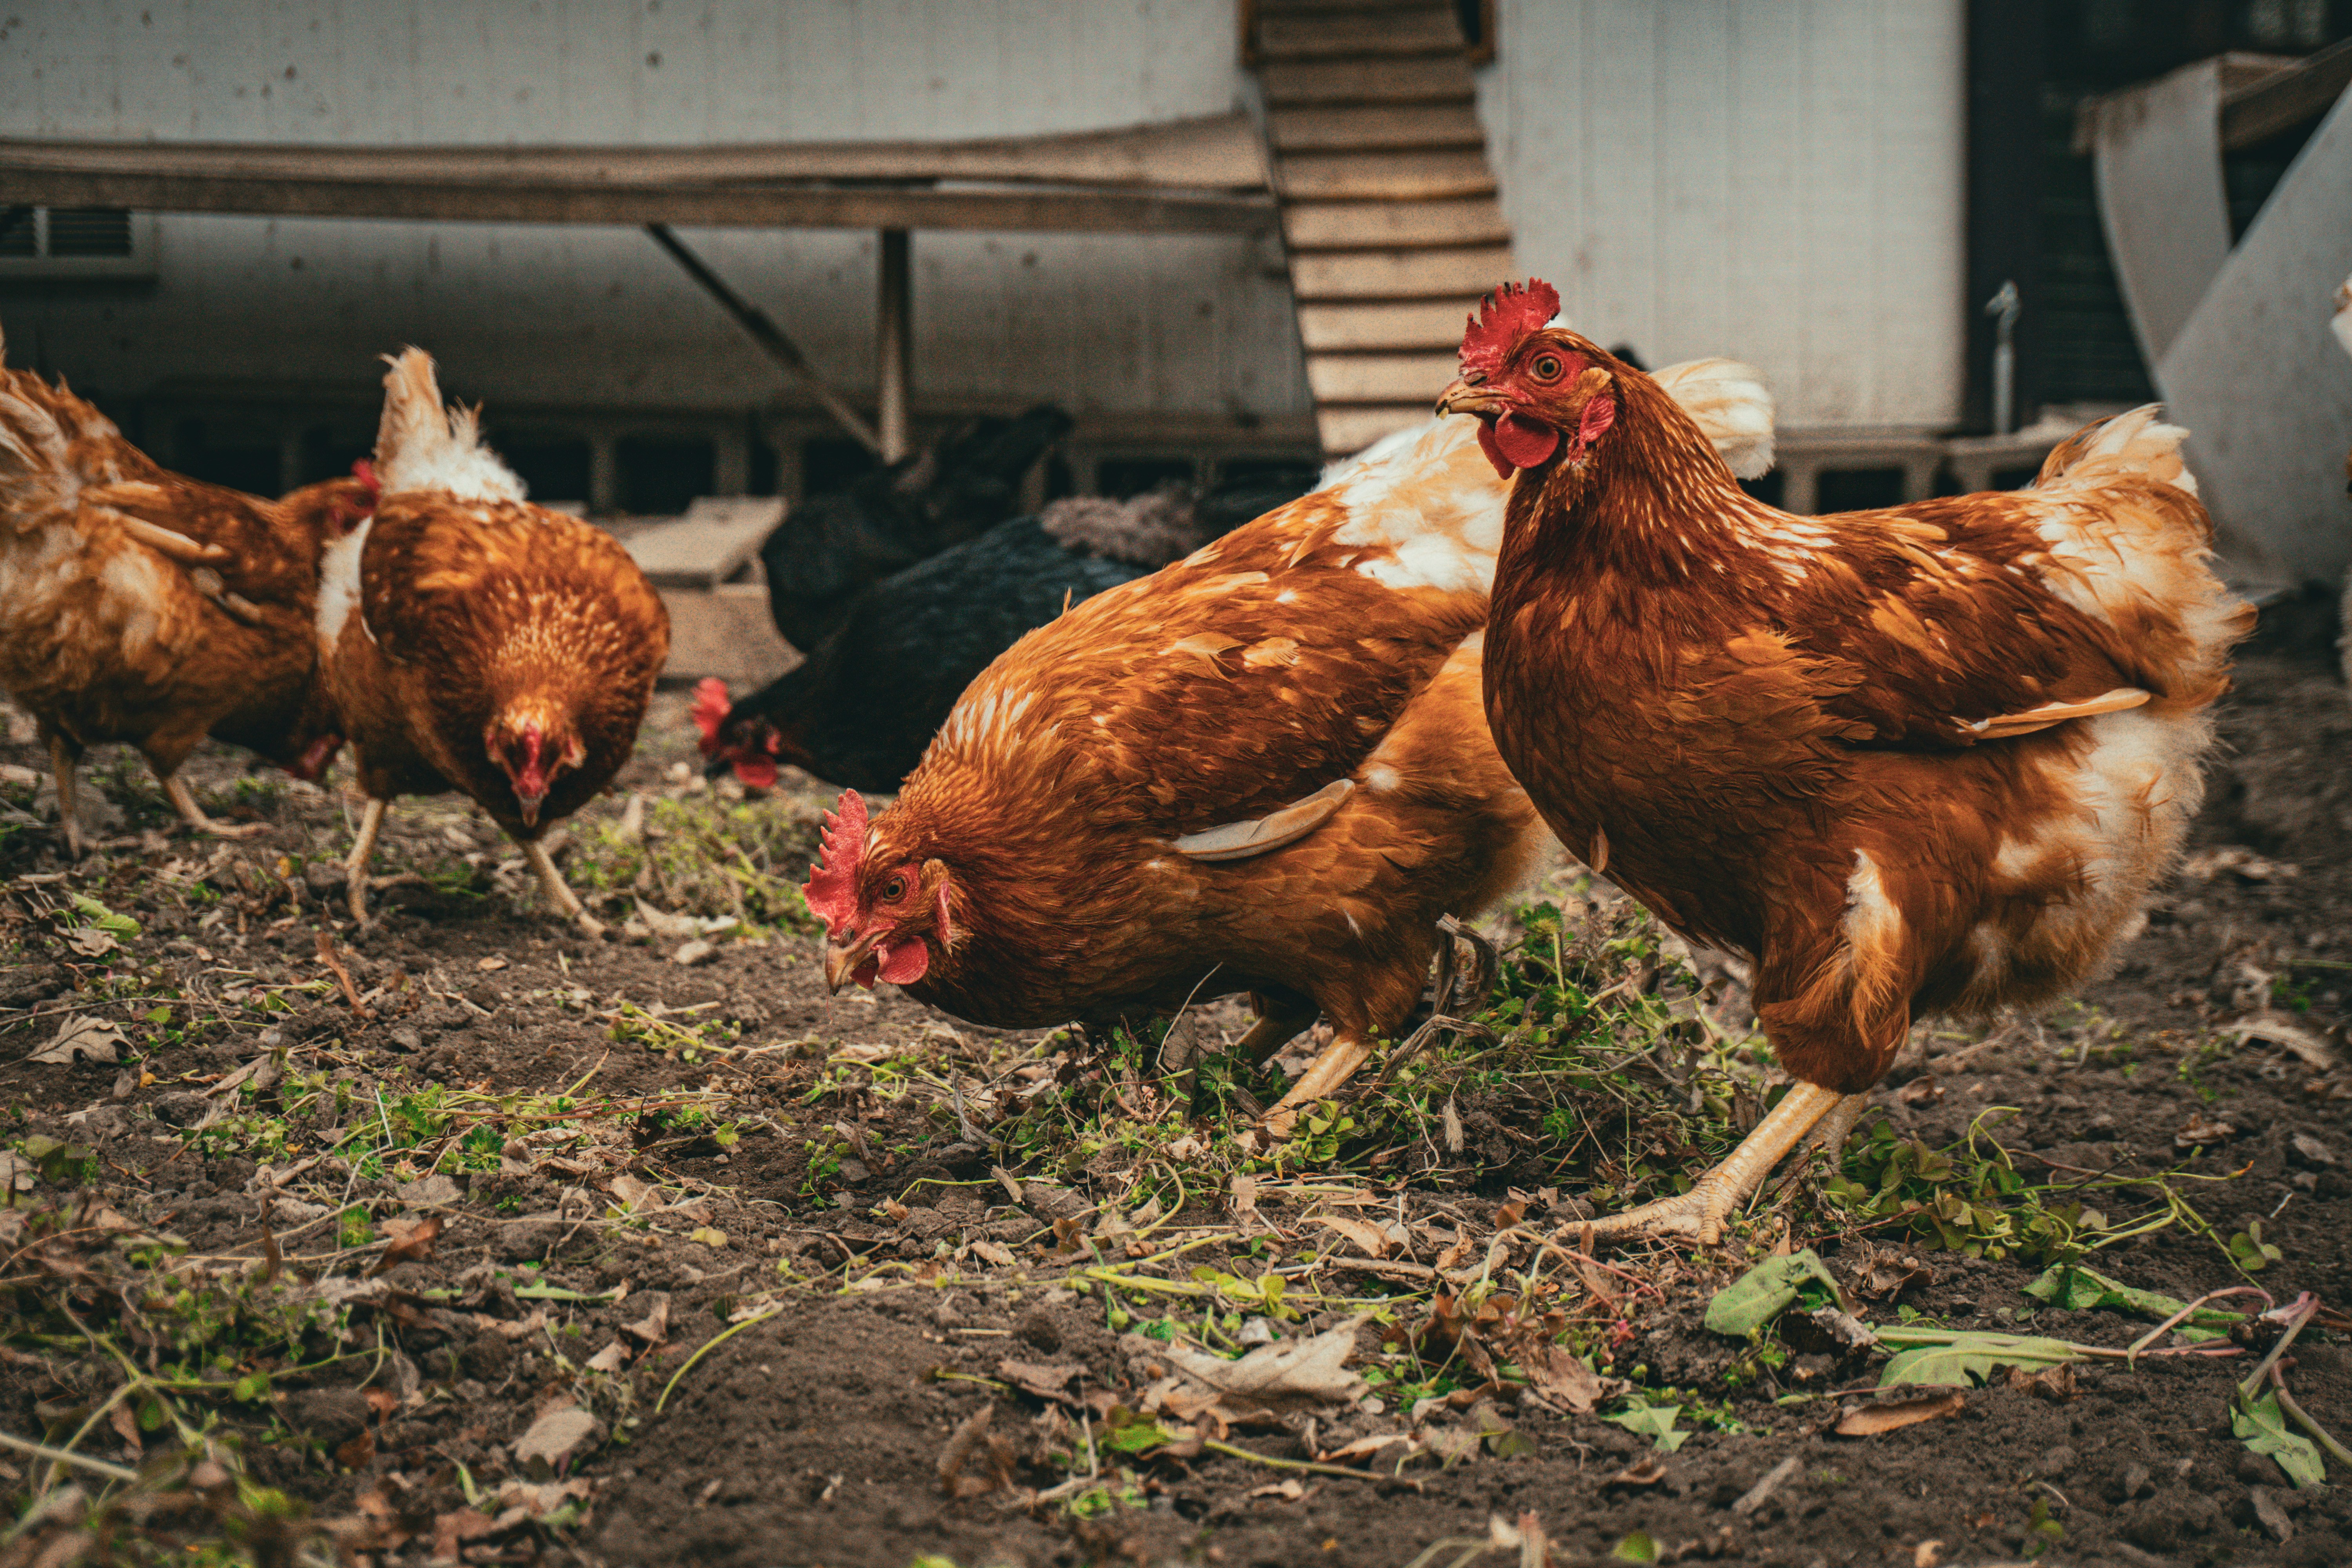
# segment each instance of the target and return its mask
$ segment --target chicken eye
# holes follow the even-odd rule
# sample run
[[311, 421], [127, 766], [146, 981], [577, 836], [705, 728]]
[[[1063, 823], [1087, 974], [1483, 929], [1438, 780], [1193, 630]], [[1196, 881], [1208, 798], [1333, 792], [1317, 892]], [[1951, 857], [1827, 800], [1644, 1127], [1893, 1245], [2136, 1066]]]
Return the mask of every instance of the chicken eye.
[[886, 883], [882, 894], [884, 901], [895, 903], [904, 897], [907, 889], [906, 879], [901, 876], [894, 876]]
[[1546, 354], [1538, 357], [1532, 366], [1533, 373], [1537, 378], [1548, 381], [1557, 379], [1562, 372], [1562, 363], [1557, 355]]

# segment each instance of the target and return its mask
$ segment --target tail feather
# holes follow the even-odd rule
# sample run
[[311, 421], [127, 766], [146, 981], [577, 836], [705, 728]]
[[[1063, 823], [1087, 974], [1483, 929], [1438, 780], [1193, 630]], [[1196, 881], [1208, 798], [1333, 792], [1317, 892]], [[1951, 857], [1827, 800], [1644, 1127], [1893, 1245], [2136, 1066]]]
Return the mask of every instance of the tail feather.
[[466, 500], [519, 501], [526, 498], [524, 483], [490, 450], [481, 444], [478, 410], [444, 405], [431, 355], [412, 346], [397, 356], [384, 356], [391, 368], [384, 380], [386, 394], [374, 455], [374, 470], [383, 494], [419, 490], [440, 490]]
[[2036, 488], [2046, 489], [2062, 482], [2094, 482], [2128, 473], [2168, 484], [2195, 498], [2199, 493], [2197, 479], [2186, 464], [2180, 448], [2190, 433], [2181, 426], [2164, 422], [2160, 405], [2149, 404], [2089, 425], [2052, 450], [2036, 479]]

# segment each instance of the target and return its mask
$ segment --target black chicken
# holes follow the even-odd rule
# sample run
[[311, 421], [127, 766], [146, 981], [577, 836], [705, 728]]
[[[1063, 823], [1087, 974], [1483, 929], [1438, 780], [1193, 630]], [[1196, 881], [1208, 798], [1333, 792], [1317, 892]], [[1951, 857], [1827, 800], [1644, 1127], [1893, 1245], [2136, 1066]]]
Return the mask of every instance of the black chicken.
[[977, 536], [1016, 513], [1022, 479], [1045, 452], [1072, 428], [1069, 416], [1051, 405], [1040, 405], [1013, 418], [984, 417], [918, 454], [860, 477], [844, 489], [809, 499], [793, 509], [761, 548], [773, 621], [782, 637], [803, 653], [814, 648], [845, 622], [857, 593], [878, 580]]
[[872, 584], [855, 597], [842, 624], [803, 664], [735, 704], [722, 681], [706, 679], [698, 689], [693, 711], [710, 773], [732, 768], [742, 782], [759, 788], [773, 783], [779, 763], [791, 763], [833, 784], [871, 792], [895, 792], [968, 684], [1023, 635], [1097, 593], [1155, 570], [1311, 488], [1312, 471], [1302, 468], [1292, 485], [1275, 480], [1235, 483], [1197, 500], [1165, 491], [1123, 502], [1080, 497], [1055, 502], [1041, 516], [1017, 518]]

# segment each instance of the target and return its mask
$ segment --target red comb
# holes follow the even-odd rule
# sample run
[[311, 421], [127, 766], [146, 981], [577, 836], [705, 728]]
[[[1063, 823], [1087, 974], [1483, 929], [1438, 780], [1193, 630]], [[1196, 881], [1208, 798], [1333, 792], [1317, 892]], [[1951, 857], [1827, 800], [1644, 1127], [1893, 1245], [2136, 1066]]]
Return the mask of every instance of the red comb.
[[373, 496], [381, 498], [381, 483], [376, 474], [373, 463], [369, 458], [362, 458], [354, 461], [352, 470], [354, 476], [362, 481]]
[[818, 860], [802, 891], [810, 909], [826, 922], [829, 931], [835, 930], [855, 912], [855, 882], [863, 854], [867, 818], [865, 804], [856, 790], [845, 790], [837, 802], [837, 815], [828, 812]]
[[1530, 279], [1524, 287], [1505, 283], [1484, 301], [1480, 312], [1469, 318], [1458, 357], [1465, 371], [1495, 374], [1524, 335], [1543, 327], [1559, 313], [1559, 300], [1555, 288], [1540, 279]]
[[700, 749], [706, 756], [713, 750], [719, 727], [731, 710], [731, 700], [728, 687], [722, 679], [714, 677], [703, 679], [695, 689], [690, 716], [700, 732]]

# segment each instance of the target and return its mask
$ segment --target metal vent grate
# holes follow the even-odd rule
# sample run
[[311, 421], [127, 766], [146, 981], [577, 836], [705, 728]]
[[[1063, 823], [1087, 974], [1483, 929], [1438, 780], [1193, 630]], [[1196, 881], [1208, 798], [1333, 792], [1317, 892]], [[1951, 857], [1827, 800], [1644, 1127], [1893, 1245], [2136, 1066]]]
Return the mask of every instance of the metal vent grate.
[[133, 254], [131, 214], [123, 209], [97, 207], [50, 209], [47, 214], [46, 255], [52, 258], [127, 258]]

